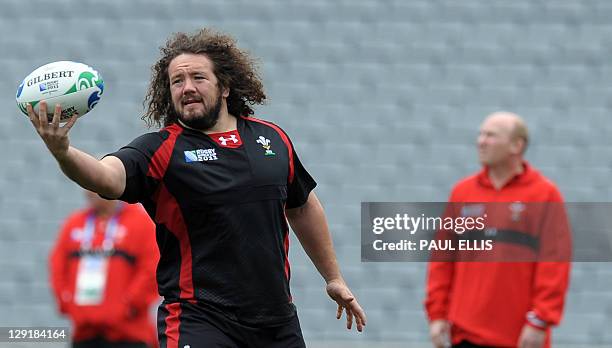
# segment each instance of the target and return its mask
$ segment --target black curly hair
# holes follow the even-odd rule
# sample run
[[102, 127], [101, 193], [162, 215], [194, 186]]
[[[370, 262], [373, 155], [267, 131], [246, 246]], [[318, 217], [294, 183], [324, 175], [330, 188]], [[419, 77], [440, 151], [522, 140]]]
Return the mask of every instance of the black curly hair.
[[227, 99], [228, 113], [237, 116], [248, 116], [254, 113], [252, 105], [263, 104], [266, 98], [262, 82], [257, 69], [257, 63], [247, 52], [238, 48], [235, 40], [231, 37], [208, 28], [204, 28], [192, 34], [176, 33], [168, 39], [165, 45], [159, 49], [162, 56], [152, 68], [152, 76], [144, 102], [146, 111], [142, 118], [148, 125], [167, 126], [177, 122], [178, 116], [172, 104], [168, 71], [168, 66], [173, 59], [181, 54], [187, 53], [204, 55], [212, 61], [214, 74], [222, 88], [229, 88], [229, 95]]

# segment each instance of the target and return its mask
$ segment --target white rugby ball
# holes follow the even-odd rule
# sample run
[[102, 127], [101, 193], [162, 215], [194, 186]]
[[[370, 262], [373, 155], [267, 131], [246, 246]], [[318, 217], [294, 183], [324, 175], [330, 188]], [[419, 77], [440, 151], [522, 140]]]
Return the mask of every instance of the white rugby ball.
[[91, 110], [98, 102], [104, 90], [104, 82], [99, 73], [91, 67], [81, 63], [69, 61], [58, 61], [41, 66], [24, 78], [17, 90], [16, 99], [19, 109], [27, 116], [26, 106], [29, 102], [38, 113], [39, 102], [44, 99], [47, 103], [47, 113], [51, 121], [56, 103], [60, 104], [62, 109], [60, 121], [64, 122], [71, 118], [76, 112], [81, 117]]

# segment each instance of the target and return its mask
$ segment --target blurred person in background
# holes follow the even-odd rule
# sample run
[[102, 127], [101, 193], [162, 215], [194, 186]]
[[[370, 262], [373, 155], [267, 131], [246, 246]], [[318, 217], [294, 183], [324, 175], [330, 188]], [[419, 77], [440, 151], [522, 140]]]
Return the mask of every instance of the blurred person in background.
[[[425, 306], [429, 321], [431, 339], [435, 347], [504, 347], [537, 348], [550, 346], [551, 328], [560, 323], [569, 280], [569, 257], [564, 257], [561, 262], [439, 262], [433, 260], [429, 262]], [[545, 177], [524, 160], [524, 156], [528, 143], [528, 131], [524, 121], [516, 113], [498, 112], [488, 116], [482, 124], [477, 142], [479, 159], [483, 167], [481, 171], [458, 182], [452, 190], [449, 202], [506, 202], [511, 209], [504, 209], [501, 228], [495, 230], [495, 237], [503, 248], [529, 252], [530, 247], [537, 250], [536, 244], [541, 248], [546, 241], [530, 239], [531, 235], [538, 235], [539, 231], [513, 231], [511, 226], [532, 226], [541, 224], [542, 216], [537, 216], [532, 222], [519, 220], [527, 218], [528, 202], [557, 202], [556, 207], [562, 207], [562, 196], [554, 183]], [[564, 208], [559, 209], [563, 212], [554, 223], [562, 227], [568, 226]]]
[[138, 348], [153, 347], [156, 343], [156, 331], [150, 316], [150, 307], [158, 298], [154, 271], [160, 256], [156, 245], [154, 224], [140, 205], [128, 204], [114, 200], [104, 200], [93, 192], [85, 191], [89, 207], [72, 213], [64, 223], [50, 257], [50, 277], [59, 312], [71, 319], [73, 347], [84, 348]]
[[177, 33], [161, 49], [162, 58], [153, 66], [153, 74], [146, 99], [148, 107], [143, 119], [150, 124], [165, 126], [159, 131], [143, 135], [119, 150], [99, 160], [69, 145], [68, 131], [76, 123], [76, 115], [61, 128], [59, 124], [60, 107], [56, 107], [52, 122], [46, 118], [46, 102], [40, 101], [39, 115], [28, 105], [30, 120], [65, 174], [81, 186], [106, 197], [132, 203], [141, 202], [156, 224], [160, 259], [157, 276], [159, 290], [164, 299], [158, 310], [158, 336], [161, 347], [305, 347], [289, 284], [291, 272], [288, 257], [290, 224], [306, 252], [325, 281], [327, 294], [338, 304], [334, 315], [339, 319], [346, 310], [347, 330], [355, 327], [361, 332], [366, 322], [365, 313], [341, 276], [323, 207], [313, 190], [317, 184], [301, 163], [287, 134], [276, 125], [253, 117], [252, 105], [262, 104], [266, 97], [254, 60], [227, 35], [204, 29], [193, 34]]

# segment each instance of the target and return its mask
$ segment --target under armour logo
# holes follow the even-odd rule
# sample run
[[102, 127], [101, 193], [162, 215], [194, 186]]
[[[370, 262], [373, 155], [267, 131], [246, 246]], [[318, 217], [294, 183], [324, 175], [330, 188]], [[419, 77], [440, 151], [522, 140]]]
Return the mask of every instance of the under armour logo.
[[230, 134], [228, 139], [222, 136], [218, 138], [218, 139], [224, 147], [225, 146], [227, 145], [227, 141], [229, 141], [231, 140], [234, 144], [239, 142], [235, 134]]

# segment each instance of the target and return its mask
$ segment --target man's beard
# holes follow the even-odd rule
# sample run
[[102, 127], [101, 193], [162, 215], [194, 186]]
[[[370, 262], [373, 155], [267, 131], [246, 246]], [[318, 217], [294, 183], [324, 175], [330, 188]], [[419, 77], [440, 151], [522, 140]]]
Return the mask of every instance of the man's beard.
[[196, 115], [187, 120], [182, 113], [177, 112], [179, 120], [188, 127], [204, 131], [209, 129], [216, 125], [219, 118], [222, 105], [222, 97], [219, 95], [215, 104], [212, 108], [206, 109], [201, 113]]

